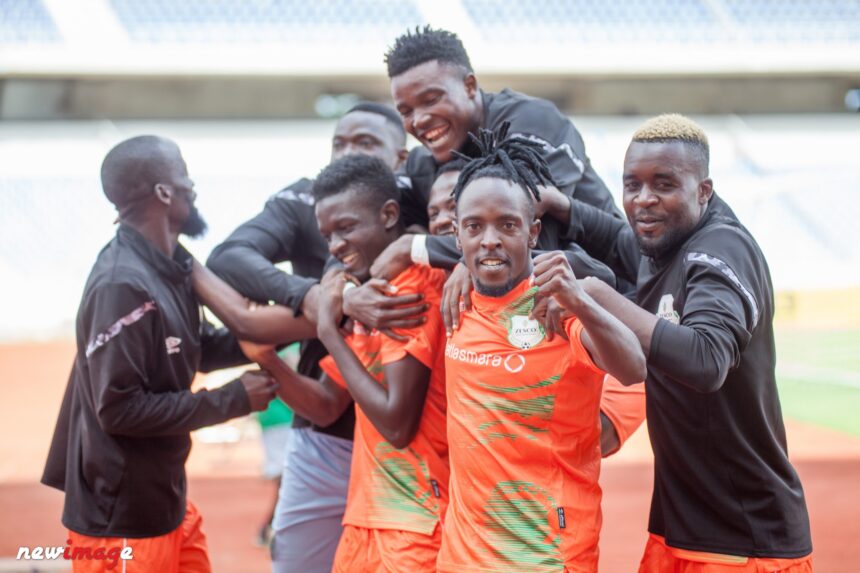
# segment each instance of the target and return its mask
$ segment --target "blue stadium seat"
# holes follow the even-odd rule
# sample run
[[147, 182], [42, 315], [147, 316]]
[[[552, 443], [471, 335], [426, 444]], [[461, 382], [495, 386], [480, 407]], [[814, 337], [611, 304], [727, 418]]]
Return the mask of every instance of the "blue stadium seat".
[[0, 0], [0, 44], [38, 44], [58, 42], [61, 38], [57, 29], [47, 10], [40, 0]]
[[[579, 43], [594, 42], [637, 42], [642, 41], [652, 43], [716, 40], [721, 33], [720, 24], [703, 0], [535, 0], [527, 2], [510, 2], [503, 0], [463, 0], [464, 7], [488, 41], [498, 38], [507, 42], [512, 35], [530, 41], [557, 42], [561, 34], [566, 41]], [[542, 32], [531, 34], [529, 30]]]
[[224, 42], [285, 43], [300, 41], [330, 41], [338, 32], [347, 31], [350, 39], [375, 39], [400, 33], [406, 28], [422, 23], [422, 17], [412, 0], [317, 0], [311, 3], [304, 0], [109, 0], [133, 40], [152, 43], [167, 42], [193, 43]]

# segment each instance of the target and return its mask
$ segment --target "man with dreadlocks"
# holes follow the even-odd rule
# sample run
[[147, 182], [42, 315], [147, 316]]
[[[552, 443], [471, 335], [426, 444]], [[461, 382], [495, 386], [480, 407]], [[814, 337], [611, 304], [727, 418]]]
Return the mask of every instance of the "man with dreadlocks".
[[[600, 408], [601, 434], [601, 452], [603, 456], [609, 456], [617, 452], [624, 443], [639, 427], [645, 418], [644, 385], [624, 386], [608, 375], [603, 386]], [[465, 158], [456, 158], [439, 167], [436, 179], [432, 186], [428, 205], [429, 231], [432, 236], [454, 236], [456, 232], [456, 203], [453, 195], [453, 191], [462, 170], [468, 162]], [[569, 256], [568, 259], [576, 275], [579, 276], [579, 268], [575, 266], [578, 262]]]
[[[646, 360], [632, 332], [584, 293], [561, 252], [543, 254], [534, 268], [531, 255], [541, 227], [534, 208], [542, 186], [553, 184], [545, 159], [528, 141], [514, 137], [498, 141], [484, 129], [477, 143], [482, 155], [465, 165], [454, 193], [457, 204], [457, 243], [474, 284], [471, 309], [463, 313], [461, 326], [447, 341], [445, 352], [450, 467], [449, 505], [438, 563], [439, 571], [460, 573], [494, 571], [539, 573], [563, 571], [594, 572], [597, 568], [601, 492], [598, 483], [600, 460], [600, 429], [597, 421], [601, 390], [606, 370], [626, 385], [643, 380]], [[574, 315], [564, 321], [565, 337], [548, 338], [542, 326], [528, 315], [537, 301], [550, 296]]]
[[637, 282], [636, 305], [594, 281], [584, 281], [586, 291], [632, 329], [649, 361], [646, 388], [649, 433], [655, 457], [655, 475], [649, 526], [650, 535], [640, 567], [641, 573], [664, 572], [750, 573], [764, 570], [797, 573], [812, 571], [809, 521], [801, 483], [787, 456], [786, 438], [774, 374], [773, 291], [767, 263], [757, 244], [726, 203], [715, 194], [709, 174], [709, 144], [701, 127], [683, 116], [667, 115], [650, 119], [633, 136], [624, 160], [624, 204], [630, 226], [581, 205], [577, 212], [575, 228], [586, 245]]

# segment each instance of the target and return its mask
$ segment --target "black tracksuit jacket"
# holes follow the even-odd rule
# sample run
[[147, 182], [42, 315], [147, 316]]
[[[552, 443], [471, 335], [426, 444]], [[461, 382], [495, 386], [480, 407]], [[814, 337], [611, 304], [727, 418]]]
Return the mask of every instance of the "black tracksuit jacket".
[[136, 231], [122, 224], [115, 237], [100, 253], [87, 282], [76, 320], [77, 351], [41, 482], [66, 492], [62, 520], [69, 529], [89, 536], [142, 538], [162, 535], [178, 528], [186, 512], [186, 486], [185, 463], [191, 447], [190, 431], [251, 412], [248, 396], [238, 379], [216, 390], [189, 391], [195, 373], [247, 362], [232, 335], [201, 320], [201, 310], [191, 287], [191, 256], [179, 245], [172, 259], [166, 257]]
[[754, 557], [797, 558], [812, 552], [808, 515], [801, 483], [787, 456], [786, 438], [775, 378], [775, 350], [773, 330], [773, 289], [767, 263], [756, 242], [725, 202], [714, 194], [700, 222], [677, 246], [657, 259], [642, 257], [632, 229], [625, 223], [577, 201], [573, 215], [572, 237], [615, 270], [619, 277], [637, 281], [636, 301], [642, 308], [660, 316], [647, 358], [646, 405], [648, 427], [655, 458], [655, 478], [648, 531], [664, 537], [670, 546], [691, 550]]

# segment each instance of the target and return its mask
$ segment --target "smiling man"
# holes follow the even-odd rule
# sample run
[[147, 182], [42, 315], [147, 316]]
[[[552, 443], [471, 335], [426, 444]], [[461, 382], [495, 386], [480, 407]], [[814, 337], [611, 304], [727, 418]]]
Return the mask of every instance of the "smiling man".
[[[400, 36], [386, 55], [386, 60], [392, 96], [406, 131], [418, 139], [423, 145], [410, 151], [404, 168], [412, 185], [402, 201], [405, 210], [411, 212], [426, 208], [438, 169], [458, 152], [473, 156], [479, 153], [469, 136], [476, 135], [482, 127], [496, 132], [507, 121], [511, 133], [520, 135], [536, 143], [547, 163], [555, 185], [542, 190], [542, 201], [535, 206], [542, 225], [537, 247], [543, 250], [563, 250], [569, 253], [569, 258], [578, 276], [596, 276], [616, 286], [615, 276], [567, 238], [572, 196], [620, 217], [610, 193], [591, 165], [581, 136], [573, 124], [551, 102], [505, 89], [497, 94], [481, 90], [466, 50], [456, 34], [429, 26]], [[389, 279], [412, 262], [453, 269], [460, 258], [451, 238], [409, 234], [393, 244], [374, 266], [374, 276]], [[458, 298], [466, 293], [458, 292], [456, 296], [446, 297], [445, 311], [446, 323], [456, 322]], [[468, 283], [461, 273], [452, 277], [446, 292]], [[631, 285], [619, 285], [626, 292], [632, 289]]]
[[[494, 571], [539, 573], [565, 571], [596, 572], [600, 519], [600, 428], [598, 414], [605, 369], [627, 385], [644, 378], [645, 360], [632, 332], [582, 292], [563, 253], [545, 253], [532, 264], [531, 249], [535, 246], [541, 225], [534, 212], [545, 165], [540, 155], [523, 152], [528, 143], [513, 137], [497, 143], [482, 133], [485, 154], [466, 165], [454, 193], [457, 201], [457, 242], [474, 283], [471, 309], [463, 313], [461, 327], [449, 338], [445, 350], [451, 478], [449, 506], [438, 563], [439, 571], [460, 573]], [[564, 322], [566, 337], [547, 338], [543, 327], [529, 316], [537, 302], [553, 298], [573, 315]]]
[[[430, 308], [425, 322], [419, 327], [398, 331], [404, 340], [396, 340], [356, 322], [346, 339], [339, 330], [343, 292], [347, 285], [347, 273], [329, 273], [323, 280], [317, 333], [331, 354], [320, 363], [325, 373], [320, 382], [294, 373], [269, 349], [255, 354], [254, 358], [284, 384], [279, 394], [295, 411], [322, 426], [338, 418], [354, 399], [356, 403], [355, 446], [349, 478], [349, 493], [343, 521], [344, 529], [332, 568], [334, 572], [399, 571], [434, 572], [441, 535], [439, 524], [446, 508], [448, 487], [447, 442], [445, 434], [444, 333], [438, 308], [445, 272], [416, 264], [391, 281], [399, 293], [423, 292]], [[354, 279], [368, 281], [370, 264], [386, 246], [404, 232], [398, 203], [399, 193], [393, 172], [377, 159], [356, 155], [337, 160], [321, 172], [314, 183], [315, 209], [319, 227], [331, 253]]]
[[583, 243], [622, 274], [639, 281], [635, 305], [594, 281], [586, 281], [587, 291], [635, 332], [648, 359], [646, 390], [649, 434], [655, 457], [655, 477], [648, 531], [650, 535], [641, 565], [641, 573], [691, 571], [746, 573], [765, 570], [798, 573], [812, 571], [809, 521], [801, 483], [787, 456], [786, 438], [775, 378], [775, 352], [773, 338], [773, 290], [766, 260], [753, 237], [714, 190], [709, 174], [709, 144], [703, 129], [684, 116], [671, 115], [652, 118], [634, 133], [624, 160], [624, 205], [629, 227], [583, 204], [575, 207], [576, 230]]
[[[281, 190], [268, 200], [261, 213], [238, 227], [210, 256], [207, 265], [244, 296], [261, 303], [273, 302], [287, 306], [315, 320], [319, 303], [319, 283], [329, 252], [317, 225], [311, 179], [302, 178]], [[327, 573], [330, 569], [341, 531], [341, 523], [346, 501], [354, 423], [353, 408], [346, 408], [342, 416], [322, 428], [297, 415], [287, 449], [285, 469], [274, 520], [271, 550], [274, 571], [278, 573]], [[391, 107], [371, 102], [363, 102], [354, 106], [338, 120], [331, 138], [331, 161], [355, 154], [377, 157], [393, 170], [399, 167], [406, 156], [406, 136], [398, 115]], [[420, 294], [399, 297], [379, 296], [378, 324], [386, 324], [385, 314], [393, 310], [397, 313], [391, 326], [417, 326], [420, 320], [411, 320], [395, 305], [420, 303]], [[300, 373], [315, 378], [321, 374], [318, 363], [327, 353], [317, 339], [303, 342], [298, 369]], [[291, 262], [293, 273], [289, 275], [275, 265], [285, 261]], [[423, 307], [422, 303], [405, 310], [407, 314]], [[362, 315], [361, 319], [370, 324], [369, 317]]]

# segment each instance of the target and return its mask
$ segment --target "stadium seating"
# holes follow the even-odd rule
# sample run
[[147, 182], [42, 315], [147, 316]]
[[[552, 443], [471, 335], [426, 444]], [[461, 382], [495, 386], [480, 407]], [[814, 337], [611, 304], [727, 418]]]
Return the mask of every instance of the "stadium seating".
[[768, 0], [758, 0], [754, 2], [746, 0], [723, 0], [734, 21], [748, 39], [755, 42], [855, 42], [860, 41], [860, 2], [853, 0], [806, 0], [802, 1]]
[[131, 39], [144, 42], [224, 42], [283, 43], [315, 41], [330, 42], [348, 38], [357, 40], [399, 33], [405, 28], [421, 23], [421, 16], [412, 0], [318, 0], [311, 2], [304, 0], [213, 0], [202, 2], [191, 0], [109, 0], [120, 20], [127, 30]]
[[464, 6], [488, 42], [495, 38], [506, 41], [518, 36], [521, 40], [550, 42], [558, 41], [560, 33], [565, 41], [577, 43], [594, 42], [660, 42], [709, 41], [717, 39], [722, 32], [719, 22], [703, 0], [536, 0], [529, 2], [508, 2], [501, 0], [463, 0]]
[[0, 5], [0, 43], [12, 44], [25, 43], [30, 44], [49, 43], [58, 42], [61, 38], [46, 8], [40, 0], [1, 0]]

